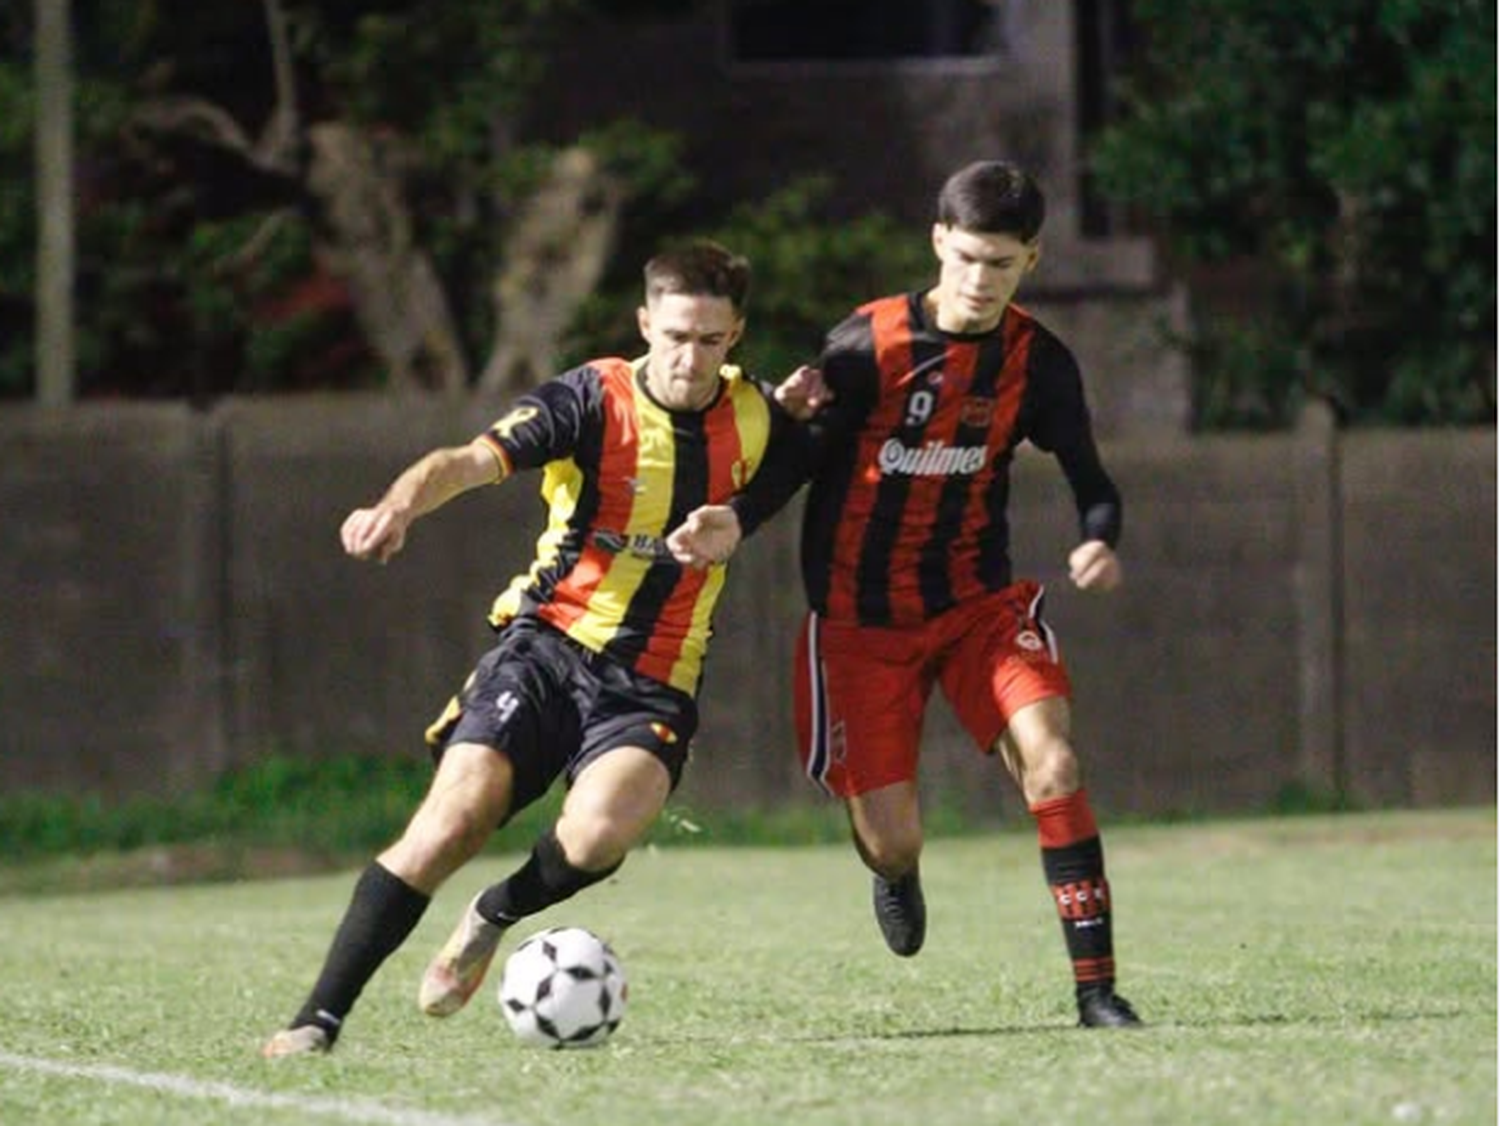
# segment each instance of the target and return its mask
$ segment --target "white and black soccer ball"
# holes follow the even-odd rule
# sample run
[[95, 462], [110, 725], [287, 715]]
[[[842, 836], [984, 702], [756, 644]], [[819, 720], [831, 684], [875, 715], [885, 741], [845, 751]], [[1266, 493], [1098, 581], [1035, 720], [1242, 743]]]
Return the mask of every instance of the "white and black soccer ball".
[[554, 1048], [579, 1048], [599, 1045], [612, 1035], [624, 1015], [628, 989], [622, 964], [609, 945], [593, 933], [581, 927], [554, 927], [532, 935], [519, 944], [506, 961], [499, 990], [499, 1002], [509, 1024], [519, 1040], [531, 1045]]

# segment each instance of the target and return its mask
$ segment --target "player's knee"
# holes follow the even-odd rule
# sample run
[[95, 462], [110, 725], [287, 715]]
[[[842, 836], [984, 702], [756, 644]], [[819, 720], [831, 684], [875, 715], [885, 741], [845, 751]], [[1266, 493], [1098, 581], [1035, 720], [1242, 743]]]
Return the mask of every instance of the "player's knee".
[[555, 831], [558, 842], [569, 865], [586, 872], [600, 871], [619, 866], [635, 842], [633, 832], [607, 817], [565, 817], [558, 822]]
[[1051, 742], [1041, 752], [1027, 762], [1025, 777], [1026, 799], [1032, 804], [1069, 796], [1081, 787], [1081, 770], [1075, 753], [1068, 741], [1059, 739]]

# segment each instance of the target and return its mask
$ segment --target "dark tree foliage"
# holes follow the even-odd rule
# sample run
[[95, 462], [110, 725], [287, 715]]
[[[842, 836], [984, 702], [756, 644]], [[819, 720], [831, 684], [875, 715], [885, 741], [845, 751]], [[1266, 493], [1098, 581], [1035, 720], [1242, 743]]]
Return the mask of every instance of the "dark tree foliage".
[[[190, 397], [208, 401], [223, 394], [383, 386], [390, 379], [345, 283], [318, 252], [328, 224], [308, 183], [314, 131], [331, 124], [363, 139], [401, 196], [410, 239], [433, 264], [472, 379], [498, 335], [494, 293], [512, 230], [550, 169], [554, 151], [527, 141], [535, 80], [554, 62], [572, 19], [676, 19], [700, 13], [705, 0], [476, 0], [438, 5], [402, 0], [74, 0], [77, 98], [79, 392], [85, 396]], [[825, 209], [826, 183], [803, 181], [753, 207], [715, 208], [699, 196], [679, 138], [626, 120], [602, 123], [579, 139], [624, 186], [625, 205], [611, 266], [559, 344], [562, 363], [640, 347], [628, 312], [639, 298], [640, 265], [666, 238], [715, 233], [755, 261], [754, 329], [740, 359], [770, 376], [815, 353], [822, 328], [842, 316], [855, 296], [915, 283], [928, 263], [921, 241], [897, 237], [880, 214], [833, 224]], [[0, 166], [0, 232], [0, 397], [32, 394], [35, 226], [30, 4], [0, 9]], [[272, 12], [282, 16], [283, 61], [267, 26]]]
[[1254, 263], [1238, 275], [1262, 281], [1202, 319], [1192, 345], [1199, 361], [1197, 415], [1203, 427], [1284, 426], [1307, 395], [1325, 397], [1353, 421], [1416, 424], [1492, 422], [1495, 416], [1496, 13], [1485, 0], [1137, 0], [1131, 7], [1143, 45], [1117, 120], [1092, 150], [1092, 166], [1104, 191], [1147, 217], [1176, 253], [1197, 264]]
[[[180, 0], [74, 0], [79, 391], [86, 395], [211, 396], [230, 392], [377, 385], [383, 376], [354, 323], [349, 293], [314, 258], [317, 216], [305, 182], [308, 130], [336, 121], [368, 137], [415, 218], [414, 238], [438, 261], [467, 344], [477, 352], [485, 346], [485, 287], [505, 218], [541, 158], [513, 141], [556, 34], [577, 9], [575, 0], [471, 0], [455, 5], [429, 5], [406, 0], [283, 0], [277, 5]], [[31, 158], [33, 143], [30, 4], [5, 7], [0, 33], [0, 164], [17, 172], [0, 180], [0, 395], [26, 395], [31, 386], [35, 227]], [[291, 83], [278, 83], [268, 12], [281, 15]], [[197, 128], [160, 126], [150, 107], [194, 105]]]

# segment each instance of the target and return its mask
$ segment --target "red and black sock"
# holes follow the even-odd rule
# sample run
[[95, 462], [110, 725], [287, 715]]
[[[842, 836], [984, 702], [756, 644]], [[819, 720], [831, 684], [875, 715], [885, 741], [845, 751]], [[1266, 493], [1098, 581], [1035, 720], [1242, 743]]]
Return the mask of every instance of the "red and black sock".
[[1104, 858], [1097, 827], [1083, 789], [1065, 797], [1041, 802], [1030, 807], [1038, 828], [1044, 874], [1055, 901], [1073, 971], [1077, 991], [1080, 995], [1093, 990], [1111, 990], [1115, 980], [1110, 891], [1105, 875]]
[[359, 876], [347, 911], [337, 930], [314, 988], [292, 1023], [292, 1028], [314, 1023], [324, 1029], [332, 1043], [337, 1037], [343, 1022], [365, 986], [385, 960], [405, 941], [427, 908], [431, 898], [413, 888], [375, 861]]

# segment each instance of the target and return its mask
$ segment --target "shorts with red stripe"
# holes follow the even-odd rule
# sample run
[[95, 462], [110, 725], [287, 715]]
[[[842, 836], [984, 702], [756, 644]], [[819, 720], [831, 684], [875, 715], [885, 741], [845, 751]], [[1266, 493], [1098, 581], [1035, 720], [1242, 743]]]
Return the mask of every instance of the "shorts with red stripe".
[[933, 688], [939, 683], [959, 720], [981, 751], [991, 751], [1016, 711], [1043, 698], [1071, 696], [1070, 682], [1053, 634], [1042, 618], [1043, 589], [1038, 583], [1024, 581], [960, 605], [927, 622], [910, 627], [877, 627], [829, 621], [811, 612], [803, 625], [796, 662], [794, 704], [800, 757], [810, 780], [835, 796], [847, 797], [916, 778], [922, 720]]

